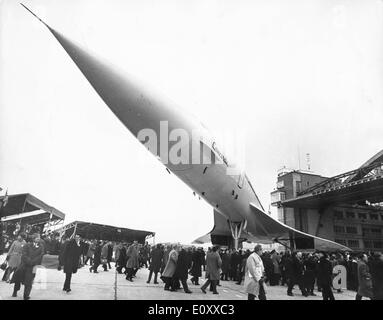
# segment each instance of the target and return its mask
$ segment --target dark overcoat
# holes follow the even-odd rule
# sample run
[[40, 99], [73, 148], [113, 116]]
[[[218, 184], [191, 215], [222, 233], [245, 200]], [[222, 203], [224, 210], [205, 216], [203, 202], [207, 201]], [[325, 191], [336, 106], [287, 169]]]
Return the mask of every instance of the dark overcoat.
[[89, 248], [89, 244], [83, 241], [81, 243], [81, 254], [85, 256], [86, 255], [87, 255]]
[[95, 252], [96, 244], [92, 243], [91, 243], [88, 248], [87, 255], [88, 258], [92, 258], [93, 257]]
[[154, 248], [150, 254], [151, 261], [149, 269], [150, 270], [156, 273], [160, 271], [162, 263], [162, 261], [164, 253], [161, 248]]
[[101, 263], [101, 247], [98, 243], [95, 248], [94, 253], [93, 261], [94, 265], [100, 265]]
[[210, 279], [211, 280], [219, 280], [220, 278], [220, 270], [222, 263], [222, 261], [218, 253], [219, 252], [215, 252], [211, 251], [213, 252], [208, 252], [206, 256], [206, 264], [207, 268], [206, 269], [206, 278]]
[[368, 265], [363, 261], [359, 260], [361, 261], [358, 261], [358, 294], [363, 297], [367, 297], [371, 298], [373, 297], [372, 288], [372, 283], [371, 274], [370, 274]]
[[116, 252], [117, 260], [118, 265], [123, 266], [127, 265], [126, 264], [126, 249], [123, 245], [120, 249], [119, 247]]
[[178, 278], [181, 280], [186, 280], [188, 277], [188, 272], [191, 266], [191, 261], [190, 256], [186, 250], [182, 249], [179, 253], [176, 268], [174, 275], [174, 277]]
[[374, 257], [370, 264], [370, 268], [372, 279], [373, 292], [374, 300], [383, 300], [383, 261], [381, 257]]
[[27, 272], [32, 273], [33, 267], [37, 265], [41, 264], [42, 259], [45, 250], [43, 246], [39, 244], [39, 247], [35, 247], [34, 243], [27, 243], [23, 248], [22, 252], [21, 261], [19, 266], [14, 273], [12, 278], [11, 283], [17, 282], [24, 283], [25, 276]]
[[317, 280], [318, 286], [322, 287], [325, 286], [331, 286], [332, 284], [332, 270], [333, 270], [331, 262], [326, 258], [325, 257], [321, 257], [318, 264], [317, 271]]
[[223, 253], [221, 257], [222, 261], [222, 273], [226, 274], [227, 273], [229, 272], [230, 268], [230, 255], [227, 253]]
[[63, 259], [64, 273], [76, 273], [78, 269], [80, 256], [82, 252], [82, 248], [80, 243], [78, 246], [74, 238], [68, 242], [68, 243], [65, 248], [63, 255]]
[[126, 254], [127, 256], [127, 261], [126, 268], [132, 268], [134, 269], [139, 267], [139, 253], [136, 246], [135, 245], [131, 245], [128, 249]]
[[68, 240], [66, 240], [64, 241], [60, 244], [59, 263], [59, 265], [62, 266], [64, 264], [63, 257], [65, 250], [65, 248], [69, 241]]
[[201, 270], [203, 262], [203, 258], [202, 253], [198, 250], [197, 250], [192, 253], [192, 262], [191, 275], [194, 277], [200, 277], [202, 276], [202, 272]]
[[113, 255], [113, 247], [112, 245], [108, 245], [107, 260], [107, 261], [111, 262], [109, 261], [112, 261]]

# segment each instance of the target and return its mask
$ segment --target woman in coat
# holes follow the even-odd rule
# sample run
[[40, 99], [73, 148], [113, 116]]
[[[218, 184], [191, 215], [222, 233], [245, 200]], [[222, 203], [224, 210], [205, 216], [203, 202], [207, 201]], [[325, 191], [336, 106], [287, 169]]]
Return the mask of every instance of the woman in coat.
[[358, 291], [356, 295], [356, 300], [362, 300], [362, 297], [367, 297], [371, 299], [372, 299], [373, 295], [372, 290], [372, 282], [371, 275], [369, 271], [369, 268], [367, 264], [368, 260], [368, 258], [366, 254], [362, 254], [359, 256], [358, 263]]
[[172, 290], [176, 289], [173, 286], [172, 279], [176, 269], [178, 258], [178, 245], [174, 246], [172, 250], [170, 251], [167, 263], [164, 270], [161, 279], [165, 282], [165, 286], [164, 290], [170, 290], [170, 286]]
[[2, 280], [5, 281], [9, 282], [9, 280], [11, 273], [15, 271], [20, 264], [21, 263], [22, 249], [25, 244], [26, 244], [24, 235], [19, 235], [15, 241], [12, 244], [8, 252], [6, 260], [8, 261], [8, 266], [4, 273]]

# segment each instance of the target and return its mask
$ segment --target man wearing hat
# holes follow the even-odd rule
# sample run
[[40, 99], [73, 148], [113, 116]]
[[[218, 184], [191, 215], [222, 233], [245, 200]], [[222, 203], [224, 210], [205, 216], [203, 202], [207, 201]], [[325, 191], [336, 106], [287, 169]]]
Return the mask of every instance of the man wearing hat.
[[318, 253], [320, 258], [319, 261], [317, 273], [317, 279], [318, 287], [319, 285], [322, 289], [322, 294], [323, 300], [335, 300], [332, 290], [331, 285], [332, 287], [332, 269], [331, 262], [329, 261], [327, 253], [321, 251]]
[[14, 286], [13, 297], [17, 297], [17, 293], [20, 288], [20, 284], [23, 283], [24, 285], [24, 300], [29, 300], [33, 282], [35, 275], [36, 270], [35, 266], [40, 265], [45, 250], [41, 243], [39, 234], [34, 234], [32, 237], [32, 242], [28, 243], [23, 247], [23, 251], [21, 259], [21, 263], [15, 272], [12, 280], [15, 284]]
[[254, 251], [248, 258], [246, 263], [245, 274], [245, 278], [244, 285], [245, 289], [248, 294], [248, 300], [255, 300], [255, 297], [258, 296], [259, 300], [266, 300], [266, 294], [264, 284], [264, 268], [263, 263], [261, 258], [262, 252], [262, 246], [258, 244], [255, 246]]

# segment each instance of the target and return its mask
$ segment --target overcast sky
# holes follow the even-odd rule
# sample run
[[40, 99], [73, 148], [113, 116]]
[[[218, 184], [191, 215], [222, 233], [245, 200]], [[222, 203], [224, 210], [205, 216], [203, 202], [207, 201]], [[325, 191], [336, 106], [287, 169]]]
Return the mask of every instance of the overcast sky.
[[[94, 52], [142, 79], [200, 119], [213, 131], [246, 130], [246, 171], [264, 207], [268, 209], [278, 170], [283, 166], [306, 169], [306, 153], [310, 153], [311, 167], [315, 173], [330, 176], [356, 168], [383, 148], [383, 2], [375, 0], [228, 1], [196, 0], [133, 1], [91, 0], [52, 0], [46, 1], [24, 0], [26, 4], [54, 28]], [[3, 0], [0, 4], [0, 186], [9, 188], [10, 194], [28, 192], [65, 213], [67, 222], [81, 220], [147, 230], [156, 231], [156, 241], [177, 241], [188, 243], [211, 230], [213, 223], [213, 209], [203, 201], [193, 196], [191, 190], [156, 160], [112, 114], [49, 31], [15, 1]]]

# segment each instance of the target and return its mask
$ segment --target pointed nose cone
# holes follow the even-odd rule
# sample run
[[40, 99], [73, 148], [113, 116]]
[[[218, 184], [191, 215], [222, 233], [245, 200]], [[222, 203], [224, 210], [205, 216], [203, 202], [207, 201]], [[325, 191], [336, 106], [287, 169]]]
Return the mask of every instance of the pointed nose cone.
[[[79, 69], [104, 102], [119, 119], [131, 132], [136, 138], [141, 130], [145, 130], [151, 147], [150, 151], [155, 155], [161, 157], [162, 161], [170, 166], [175, 170], [182, 170], [190, 165], [189, 153], [185, 152], [183, 156], [188, 163], [183, 166], [177, 162], [174, 166], [168, 160], [168, 151], [171, 147], [168, 141], [170, 132], [175, 129], [183, 129], [183, 134], [186, 130], [186, 134], [182, 142], [186, 145], [192, 140], [193, 132], [200, 130], [201, 125], [197, 119], [181, 108], [172, 102], [156, 92], [151, 88], [148, 92], [148, 86], [131, 75], [115, 67], [109, 63], [84, 49], [79, 45], [75, 43], [56, 30], [49, 26], [32, 12], [24, 6], [28, 11], [47, 27]], [[140, 141], [143, 143], [141, 134]]]
[[148, 98], [145, 99], [143, 93], [137, 86], [137, 80], [134, 85], [130, 82], [127, 77], [123, 76], [111, 66], [87, 52], [78, 45], [69, 40], [60, 33], [48, 25], [26, 6], [20, 3], [24, 8], [43, 24], [44, 24], [58, 41], [83, 74], [102, 99], [112, 111], [135, 136], [141, 128], [150, 128], [157, 125], [150, 112], [153, 107]]
[[48, 26], [47, 27], [61, 45], [89, 82], [98, 94], [110, 109], [133, 134], [137, 135], [138, 131], [144, 127], [152, 127], [150, 117], [142, 119], [142, 109], [146, 109], [144, 95], [136, 83], [134, 86], [129, 80], [112, 66], [101, 59], [89, 53], [54, 29]]

